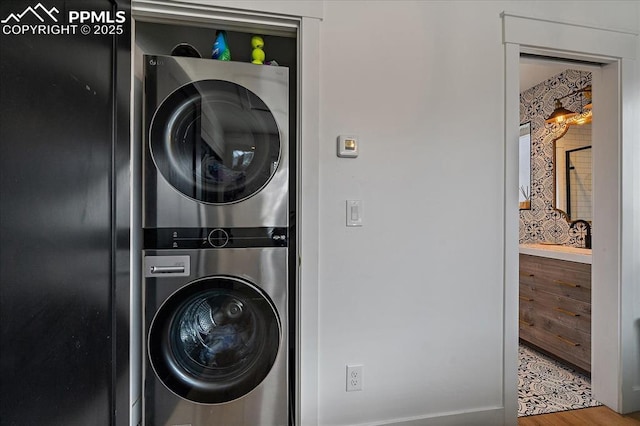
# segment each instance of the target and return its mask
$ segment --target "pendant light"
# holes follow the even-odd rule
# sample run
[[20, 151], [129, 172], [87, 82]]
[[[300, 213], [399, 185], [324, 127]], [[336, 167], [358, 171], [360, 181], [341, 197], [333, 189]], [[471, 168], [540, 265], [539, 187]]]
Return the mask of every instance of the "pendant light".
[[[583, 88], [563, 96], [555, 99], [554, 111], [552, 112], [550, 116], [545, 119], [545, 123], [553, 124], [554, 123], [561, 123], [578, 115], [582, 115], [585, 109], [590, 109], [592, 106], [591, 96], [592, 88], [590, 85]], [[581, 99], [581, 108], [579, 113], [567, 109], [562, 105], [561, 100], [580, 93]], [[587, 100], [587, 105], [583, 104], [585, 99]], [[579, 73], [582, 77], [582, 72]]]
[[564, 121], [569, 118], [573, 117], [577, 115], [577, 113], [569, 110], [563, 107], [562, 103], [559, 100], [563, 98], [559, 98], [555, 100], [555, 109], [549, 117], [545, 119], [545, 122], [550, 124], [555, 123], [560, 123]]

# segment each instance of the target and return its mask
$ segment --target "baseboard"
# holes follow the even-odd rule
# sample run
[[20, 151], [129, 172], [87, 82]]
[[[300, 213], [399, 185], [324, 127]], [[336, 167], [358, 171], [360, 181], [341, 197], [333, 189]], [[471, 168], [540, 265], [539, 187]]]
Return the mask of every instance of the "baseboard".
[[622, 406], [620, 412], [621, 414], [640, 413], [640, 386], [634, 386], [628, 391], [623, 390], [622, 402]]
[[500, 407], [471, 411], [447, 413], [443, 413], [435, 415], [407, 418], [396, 419], [380, 422], [359, 424], [354, 426], [496, 426], [504, 424], [504, 407]]

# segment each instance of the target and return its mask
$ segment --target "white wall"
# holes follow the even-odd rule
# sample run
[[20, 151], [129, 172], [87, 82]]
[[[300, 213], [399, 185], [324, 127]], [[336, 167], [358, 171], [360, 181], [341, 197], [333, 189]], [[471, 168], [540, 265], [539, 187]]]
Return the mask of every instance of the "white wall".
[[[463, 7], [442, 2], [341, 2], [326, 2], [321, 30], [320, 278], [319, 321], [319, 425], [355, 424], [501, 406], [502, 402], [502, 305], [503, 87], [503, 50], [498, 6], [467, 1]], [[361, 152], [358, 159], [340, 159], [335, 156], [337, 135], [354, 133], [360, 136]], [[364, 363], [364, 391], [345, 393], [345, 364]], [[345, 228], [345, 204], [346, 199], [364, 200], [364, 227]]]
[[[504, 50], [500, 14], [503, 10], [588, 25], [637, 31], [640, 27], [637, 2], [496, 2], [392, 2], [326, 1], [321, 26], [320, 105], [319, 400], [319, 425], [383, 424], [503, 406], [503, 328]], [[358, 159], [338, 159], [334, 142], [339, 134], [358, 134], [362, 149]], [[345, 228], [345, 202], [348, 198], [364, 200], [364, 227]], [[345, 364], [364, 364], [364, 391], [345, 393]]]

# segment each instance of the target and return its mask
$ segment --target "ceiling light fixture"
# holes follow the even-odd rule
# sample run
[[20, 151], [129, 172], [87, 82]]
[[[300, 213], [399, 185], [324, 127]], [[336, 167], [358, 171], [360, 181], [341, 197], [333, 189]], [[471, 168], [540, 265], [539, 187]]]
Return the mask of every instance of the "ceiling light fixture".
[[560, 123], [571, 117], [577, 116], [577, 113], [569, 110], [563, 107], [562, 103], [559, 101], [564, 98], [559, 98], [555, 100], [555, 105], [554, 110], [550, 116], [545, 119], [545, 122], [551, 124], [556, 123]]
[[[591, 112], [592, 102], [591, 98], [592, 88], [590, 85], [583, 88], [563, 96], [555, 100], [554, 110], [549, 117], [545, 118], [545, 123], [551, 124], [555, 123], [559, 124], [575, 117], [575, 122], [578, 124], [583, 124], [591, 121]], [[561, 100], [580, 93], [581, 99], [581, 108], [580, 112], [575, 112], [567, 109], [562, 105]], [[588, 122], [585, 115], [589, 115]], [[587, 109], [588, 114], [584, 114]], [[586, 99], [586, 105], [584, 102]]]

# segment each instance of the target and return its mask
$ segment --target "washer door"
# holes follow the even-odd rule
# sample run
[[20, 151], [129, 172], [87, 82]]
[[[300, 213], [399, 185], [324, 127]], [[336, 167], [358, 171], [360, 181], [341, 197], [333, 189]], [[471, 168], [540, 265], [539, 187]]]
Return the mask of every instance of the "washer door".
[[280, 322], [273, 304], [263, 292], [249, 282], [229, 277], [210, 277], [192, 283], [182, 288], [165, 301], [156, 314], [150, 327], [148, 339], [148, 355], [156, 375], [169, 390], [181, 397], [194, 402], [211, 404], [228, 402], [244, 396], [259, 385], [266, 377], [274, 364], [280, 346], [281, 334]]
[[226, 204], [241, 201], [260, 191], [271, 179], [277, 168], [280, 156], [280, 139], [277, 122], [264, 102], [250, 90], [231, 82], [219, 80], [201, 80], [181, 87], [166, 98], [157, 110], [150, 125], [149, 141], [152, 158], [158, 170], [171, 186], [186, 196], [201, 202], [216, 204]]

